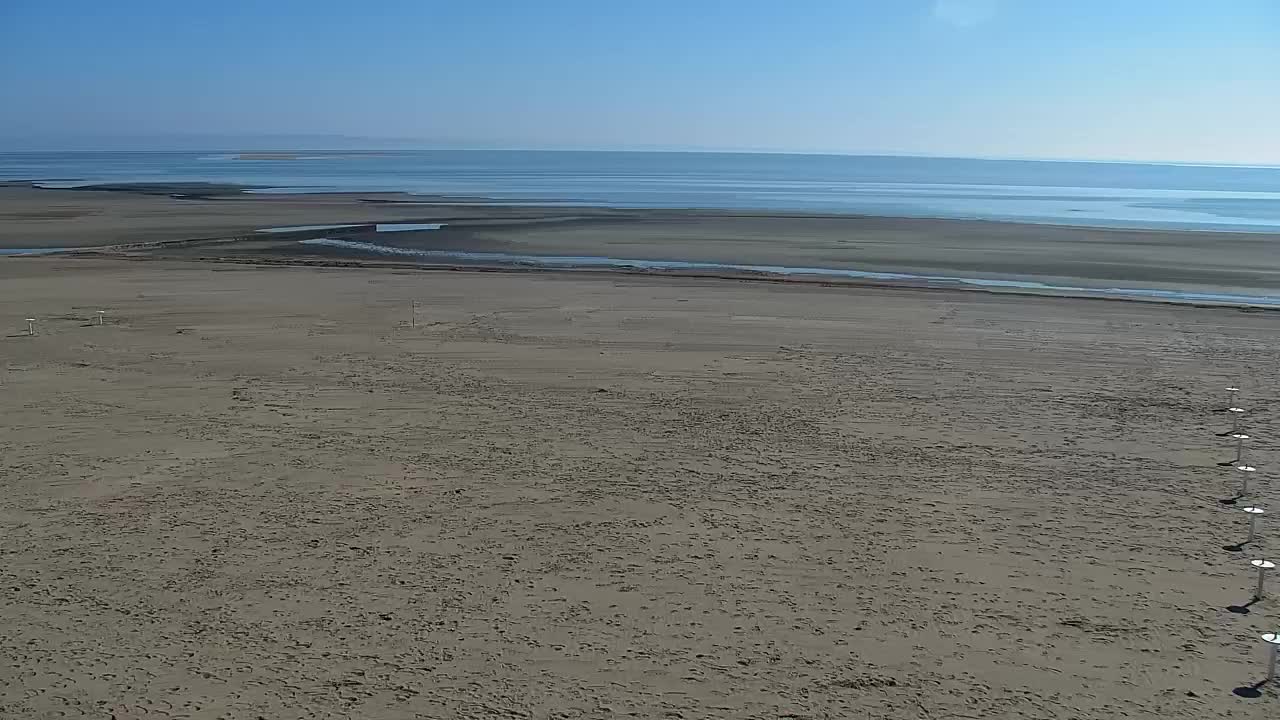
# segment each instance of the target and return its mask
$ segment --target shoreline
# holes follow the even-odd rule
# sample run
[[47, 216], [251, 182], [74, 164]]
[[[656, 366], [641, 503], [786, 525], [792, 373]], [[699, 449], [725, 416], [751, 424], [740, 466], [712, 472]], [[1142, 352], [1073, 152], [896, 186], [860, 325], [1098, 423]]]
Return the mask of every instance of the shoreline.
[[[1067, 223], [1060, 220], [1008, 219], [921, 214], [879, 214], [848, 212], [732, 208], [708, 206], [669, 206], [598, 204], [576, 199], [532, 198], [506, 200], [491, 196], [414, 192], [399, 190], [369, 191], [257, 185], [198, 181], [164, 182], [82, 182], [80, 178], [0, 179], [0, 188], [22, 188], [39, 191], [100, 192], [160, 196], [183, 200], [201, 201], [269, 199], [280, 201], [318, 199], [355, 199], [364, 204], [399, 208], [416, 207], [470, 208], [484, 210], [506, 209], [525, 210], [536, 214], [572, 212], [627, 215], [648, 213], [732, 218], [880, 219], [950, 223], [974, 223], [1051, 228], [1057, 230], [1246, 235], [1280, 235], [1280, 228], [1255, 229], [1231, 223], [1186, 227], [1165, 223], [1156, 225], [1124, 222]], [[47, 187], [45, 183], [69, 183], [62, 187]]]
[[903, 290], [939, 293], [978, 293], [982, 295], [1080, 301], [1126, 302], [1185, 308], [1231, 310], [1244, 313], [1280, 312], [1280, 297], [1274, 298], [1274, 304], [1236, 302], [1227, 300], [1181, 299], [1136, 295], [1091, 293], [1086, 288], [1060, 290], [1008, 287], [990, 287], [946, 281], [845, 278], [830, 278], [813, 275], [784, 276], [745, 272], [703, 270], [606, 268], [585, 266], [536, 266], [524, 264], [443, 263], [396, 262], [354, 258], [334, 259], [293, 257], [205, 256], [182, 257], [103, 252], [92, 249], [71, 249], [56, 253], [34, 253], [9, 257], [45, 260], [52, 259], [115, 259], [127, 261], [164, 263], [185, 262], [269, 268], [290, 268], [328, 270], [342, 269], [411, 271], [438, 274], [473, 273], [478, 275], [499, 274], [660, 280], [701, 280], [854, 290]]
[[[930, 287], [1024, 295], [1121, 299], [1244, 307], [1280, 306], [1280, 262], [1272, 251], [1280, 234], [1183, 230], [1125, 230], [1008, 222], [734, 210], [644, 209], [494, 204], [461, 197], [408, 196], [403, 193], [252, 194], [244, 186], [157, 182], [47, 190], [7, 181], [0, 186], [0, 249], [10, 258], [16, 250], [137, 256], [229, 262], [239, 261], [314, 265], [317, 258], [338, 256], [338, 265], [384, 267], [370, 252], [418, 257], [410, 266], [438, 269], [514, 266], [522, 271], [611, 273], [617, 275], [671, 275], [851, 285]], [[379, 232], [383, 225], [430, 226], [408, 232]], [[323, 241], [348, 247], [309, 248], [300, 241]]]

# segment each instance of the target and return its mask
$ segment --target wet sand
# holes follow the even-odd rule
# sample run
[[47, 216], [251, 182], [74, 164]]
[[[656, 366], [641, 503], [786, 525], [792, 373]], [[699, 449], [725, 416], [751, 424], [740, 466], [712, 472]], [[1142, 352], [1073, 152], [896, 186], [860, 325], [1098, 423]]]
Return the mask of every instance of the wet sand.
[[[643, 718], [1267, 718], [1276, 712], [1274, 689], [1253, 700], [1232, 694], [1265, 672], [1261, 632], [1275, 629], [1280, 607], [1270, 598], [1238, 615], [1254, 584], [1247, 560], [1275, 549], [1270, 515], [1257, 546], [1227, 551], [1244, 537], [1243, 514], [1219, 503], [1234, 488], [1223, 415], [1221, 385], [1240, 374], [1265, 506], [1270, 508], [1280, 314], [953, 292], [558, 274], [494, 274], [27, 258], [0, 263], [0, 342], [3, 359], [0, 650], [0, 717]], [[25, 338], [23, 317], [39, 317], [39, 336]], [[86, 324], [98, 308], [108, 310], [103, 327]]]
[[[0, 248], [73, 248], [228, 237], [251, 234], [257, 229], [278, 226], [344, 223], [368, 223], [436, 217], [468, 217], [493, 218], [542, 216], [536, 209], [449, 205], [443, 200], [392, 193], [274, 195], [241, 193], [232, 186], [196, 184], [164, 184], [108, 186], [113, 190], [91, 189], [61, 190], [37, 189], [18, 184], [0, 185]], [[607, 213], [607, 210], [582, 210], [587, 213]]]
[[[491, 205], [478, 199], [434, 198], [396, 194], [267, 195], [236, 193], [227, 188], [153, 185], [101, 190], [38, 190], [26, 187], [0, 187], [0, 248], [69, 247], [203, 239], [207, 241], [145, 250], [151, 257], [319, 259], [334, 253], [298, 245], [300, 237], [326, 235], [387, 243], [401, 247], [562, 256], [602, 256], [641, 260], [670, 260], [849, 269], [1033, 282], [1064, 286], [1153, 288], [1246, 295], [1280, 295], [1280, 237], [1268, 234], [1116, 230], [996, 222], [683, 210], [635, 210]], [[412, 233], [319, 232], [303, 235], [255, 237], [256, 229], [278, 226], [386, 222], [394, 220], [447, 223], [442, 230]], [[377, 257], [347, 254], [351, 261], [377, 262]], [[178, 190], [185, 198], [169, 197]]]

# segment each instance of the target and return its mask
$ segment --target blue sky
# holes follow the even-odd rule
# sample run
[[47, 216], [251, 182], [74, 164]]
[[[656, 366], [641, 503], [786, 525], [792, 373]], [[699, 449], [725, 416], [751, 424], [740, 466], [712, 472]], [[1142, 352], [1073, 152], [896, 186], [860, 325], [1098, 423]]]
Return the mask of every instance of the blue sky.
[[1280, 163], [1280, 1], [1276, 0], [662, 0], [400, 0], [298, 0], [193, 2], [0, 0], [0, 146], [154, 143], [167, 136], [343, 135], [361, 138], [408, 138], [425, 146], [716, 149]]

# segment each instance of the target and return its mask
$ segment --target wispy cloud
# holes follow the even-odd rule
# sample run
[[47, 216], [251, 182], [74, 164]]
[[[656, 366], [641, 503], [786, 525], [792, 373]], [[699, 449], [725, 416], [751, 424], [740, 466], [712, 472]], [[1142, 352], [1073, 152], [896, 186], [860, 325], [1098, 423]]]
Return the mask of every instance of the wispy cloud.
[[935, 21], [960, 28], [971, 28], [982, 24], [992, 19], [998, 10], [998, 0], [934, 0], [932, 10], [932, 16]]

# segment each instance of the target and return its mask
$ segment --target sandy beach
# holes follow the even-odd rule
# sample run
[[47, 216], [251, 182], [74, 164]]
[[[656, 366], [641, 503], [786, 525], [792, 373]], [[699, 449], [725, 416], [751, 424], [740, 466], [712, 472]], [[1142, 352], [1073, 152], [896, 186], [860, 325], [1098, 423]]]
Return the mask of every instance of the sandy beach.
[[1267, 515], [1257, 544], [1234, 552], [1247, 527], [1242, 512], [1220, 503], [1235, 488], [1223, 406], [1227, 380], [1241, 378], [1262, 490], [1255, 500], [1269, 508], [1280, 314], [1264, 312], [902, 289], [846, 288], [665, 278], [266, 267], [110, 259], [16, 258], [0, 261], [3, 451], [0, 716], [18, 718], [610, 718], [1261, 718], [1275, 715], [1275, 690], [1253, 699], [1234, 694], [1266, 672], [1260, 633], [1275, 629], [1280, 610], [1271, 598], [1244, 608], [1254, 585], [1248, 562], [1276, 545]]

